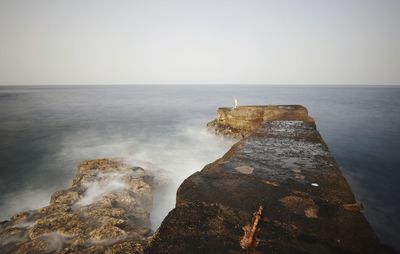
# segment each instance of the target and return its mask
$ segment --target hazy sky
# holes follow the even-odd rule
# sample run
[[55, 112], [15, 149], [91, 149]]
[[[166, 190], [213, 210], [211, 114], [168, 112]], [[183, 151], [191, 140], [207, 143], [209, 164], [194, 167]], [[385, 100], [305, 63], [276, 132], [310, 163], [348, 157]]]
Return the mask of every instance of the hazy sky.
[[191, 84], [357, 84], [400, 84], [400, 0], [245, 0], [241, 1], [229, 0], [184, 0], [180, 1], [166, 0], [0, 0], [0, 85], [27, 84]]

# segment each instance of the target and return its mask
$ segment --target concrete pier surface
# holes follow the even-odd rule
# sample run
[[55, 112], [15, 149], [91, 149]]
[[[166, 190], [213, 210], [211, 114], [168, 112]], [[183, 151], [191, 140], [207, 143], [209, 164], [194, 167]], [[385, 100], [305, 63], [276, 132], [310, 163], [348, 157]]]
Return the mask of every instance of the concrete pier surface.
[[313, 119], [309, 116], [306, 108], [296, 105], [288, 106], [240, 106], [234, 109], [226, 108], [218, 109], [217, 119], [207, 125], [217, 133], [235, 137], [243, 137], [223, 157], [208, 165], [185, 180], [177, 191], [176, 207], [168, 214], [144, 253], [395, 253], [395, 251], [381, 244], [375, 233], [362, 213], [362, 204], [358, 202], [317, 130]]

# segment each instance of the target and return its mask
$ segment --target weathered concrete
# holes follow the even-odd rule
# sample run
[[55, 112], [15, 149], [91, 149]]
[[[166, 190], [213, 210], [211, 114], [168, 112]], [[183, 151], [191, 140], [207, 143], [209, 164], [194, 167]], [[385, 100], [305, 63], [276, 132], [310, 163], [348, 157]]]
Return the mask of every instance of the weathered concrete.
[[[218, 110], [217, 128], [219, 133], [224, 133], [224, 128], [228, 129], [230, 134], [234, 131], [247, 135], [252, 130], [251, 134], [237, 143], [220, 159], [206, 166], [203, 170], [192, 175], [183, 182], [177, 193], [176, 208], [168, 214], [149, 246], [145, 249], [146, 253], [325, 253], [392, 253], [383, 247], [369, 224], [360, 211], [361, 207], [356, 201], [350, 188], [308, 114], [305, 108], [300, 106], [269, 107], [243, 107], [233, 110], [222, 109]], [[251, 228], [253, 215], [259, 208], [261, 204], [263, 208], [262, 217], [256, 228], [256, 247], [250, 250], [243, 250], [240, 243], [244, 235], [244, 228]]]
[[304, 121], [313, 126], [315, 126], [314, 119], [308, 115], [308, 112], [306, 108], [300, 105], [269, 105], [265, 106], [240, 106], [236, 108], [219, 108], [217, 112], [217, 118], [206, 125], [217, 134], [221, 134], [227, 136], [242, 138], [250, 134], [264, 122], [266, 121], [281, 120], [293, 120]]

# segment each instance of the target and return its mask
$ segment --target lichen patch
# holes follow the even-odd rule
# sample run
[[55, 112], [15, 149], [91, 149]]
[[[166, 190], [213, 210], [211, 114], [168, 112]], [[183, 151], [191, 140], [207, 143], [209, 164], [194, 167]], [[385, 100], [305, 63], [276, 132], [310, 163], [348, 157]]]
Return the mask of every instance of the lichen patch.
[[314, 201], [310, 198], [302, 197], [291, 195], [283, 198], [279, 200], [283, 206], [287, 208], [290, 211], [298, 215], [302, 215], [308, 218], [317, 218], [318, 216], [318, 210], [316, 206]]

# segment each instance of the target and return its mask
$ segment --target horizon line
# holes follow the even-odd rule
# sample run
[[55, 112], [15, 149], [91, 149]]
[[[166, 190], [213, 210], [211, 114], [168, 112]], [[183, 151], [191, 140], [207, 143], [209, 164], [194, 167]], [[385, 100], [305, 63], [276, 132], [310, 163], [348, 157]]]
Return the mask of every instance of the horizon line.
[[283, 86], [307, 86], [330, 87], [383, 87], [395, 87], [400, 86], [400, 81], [399, 83], [379, 84], [364, 84], [360, 83], [350, 84], [336, 84], [332, 83], [314, 84], [306, 84], [302, 83], [294, 84], [272, 84], [264, 83], [266, 84], [256, 83], [213, 83], [177, 83], [135, 83], [130, 84], [128, 83], [119, 83], [114, 84], [110, 83], [102, 83], [96, 84], [92, 83], [80, 84], [73, 83], [67, 84], [10, 84], [12, 85], [4, 84], [0, 84], [0, 87], [45, 87], [52, 86], [56, 87], [67, 86], [272, 86], [276, 87]]

